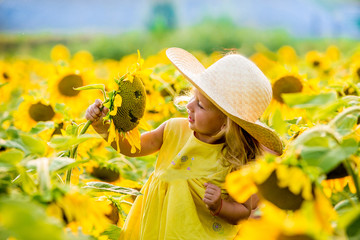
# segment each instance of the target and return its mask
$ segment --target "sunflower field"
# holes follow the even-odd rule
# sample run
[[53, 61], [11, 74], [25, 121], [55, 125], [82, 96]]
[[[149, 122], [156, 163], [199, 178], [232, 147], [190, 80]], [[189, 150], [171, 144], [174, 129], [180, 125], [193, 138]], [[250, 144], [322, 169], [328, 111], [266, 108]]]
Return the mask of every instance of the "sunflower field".
[[[186, 117], [186, 111], [173, 103], [175, 98], [187, 92], [191, 86], [170, 63], [164, 50], [143, 60], [138, 52], [117, 60], [109, 59], [95, 60], [90, 52], [79, 51], [72, 55], [65, 45], [55, 45], [49, 53], [51, 61], [16, 57], [0, 62], [0, 239], [118, 239], [122, 226], [133, 201], [151, 173], [156, 159], [156, 154], [137, 158], [124, 157], [108, 144], [120, 137], [126, 137], [136, 151], [141, 132], [153, 129], [171, 117]], [[341, 52], [337, 46], [331, 45], [323, 51], [296, 52], [291, 46], [283, 46], [276, 51], [264, 50], [248, 57], [257, 64], [269, 79], [273, 87], [273, 99], [261, 120], [280, 135], [285, 149], [282, 156], [267, 155], [235, 172], [228, 175], [225, 186], [232, 197], [241, 203], [257, 192], [262, 199], [255, 218], [241, 222], [238, 239], [360, 239], [360, 181], [359, 177], [360, 107], [360, 46], [347, 53]], [[128, 110], [129, 117], [139, 123], [136, 128], [123, 129], [120, 135], [110, 131], [109, 143], [96, 133], [85, 119], [85, 110], [97, 99], [107, 102], [115, 114], [119, 106], [127, 104], [127, 100], [117, 98], [114, 90], [118, 89], [120, 80], [135, 81], [133, 76], [141, 78], [145, 90], [141, 93], [146, 104], [140, 117]], [[222, 57], [220, 52], [207, 53], [191, 52], [207, 67]]]

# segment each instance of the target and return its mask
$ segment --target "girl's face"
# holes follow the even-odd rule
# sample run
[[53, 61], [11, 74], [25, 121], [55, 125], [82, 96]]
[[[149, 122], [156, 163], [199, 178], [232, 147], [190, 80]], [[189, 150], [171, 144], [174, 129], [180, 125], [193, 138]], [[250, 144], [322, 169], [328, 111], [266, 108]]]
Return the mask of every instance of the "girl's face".
[[203, 95], [196, 89], [195, 90], [194, 95], [189, 102], [186, 107], [187, 107], [189, 126], [195, 133], [195, 136], [200, 140], [209, 143], [215, 143], [217, 139], [213, 138], [221, 129], [225, 125], [226, 116], [213, 104]]

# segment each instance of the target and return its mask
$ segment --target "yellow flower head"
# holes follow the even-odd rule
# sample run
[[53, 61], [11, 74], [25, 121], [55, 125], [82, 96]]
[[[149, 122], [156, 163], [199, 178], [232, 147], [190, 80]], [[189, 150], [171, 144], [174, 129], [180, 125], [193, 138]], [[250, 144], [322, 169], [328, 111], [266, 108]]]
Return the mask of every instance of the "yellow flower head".
[[296, 210], [300, 208], [304, 200], [313, 200], [312, 189], [312, 184], [309, 178], [300, 168], [293, 166], [289, 166], [273, 161], [270, 156], [267, 160], [259, 160], [256, 162], [228, 175], [226, 182], [226, 187], [230, 195], [236, 200], [240, 202], [245, 202], [253, 194], [257, 193], [264, 199], [274, 204], [281, 209], [292, 210]]
[[19, 106], [18, 110], [14, 114], [14, 125], [19, 129], [26, 132], [31, 130], [31, 128], [35, 126], [40, 121], [44, 122], [49, 121], [60, 121], [62, 116], [54, 111], [54, 106], [47, 99], [40, 96], [24, 95], [24, 100]]
[[118, 146], [118, 151], [120, 151], [118, 143], [121, 137], [126, 138], [132, 147], [131, 152], [134, 153], [137, 147], [140, 151], [140, 134], [138, 129], [136, 128], [139, 124], [145, 112], [146, 98], [146, 91], [142, 80], [143, 74], [142, 70], [143, 58], [142, 60], [138, 54], [138, 61], [130, 67], [130, 71], [115, 81], [117, 83], [118, 89], [109, 93], [109, 100], [105, 105], [110, 111], [106, 118], [111, 120], [111, 124], [109, 130], [108, 142], [110, 143], [115, 140]]
[[77, 192], [70, 192], [61, 198], [50, 204], [47, 211], [49, 215], [51, 215], [65, 221], [67, 227], [71, 229], [73, 233], [77, 233], [79, 228], [84, 234], [90, 234], [97, 237], [110, 226], [110, 221], [107, 216], [111, 211], [111, 207], [108, 202], [103, 201], [99, 201], [87, 195], [84, 195]]
[[55, 46], [54, 46], [51, 51], [51, 58], [53, 61], [57, 61], [61, 60], [66, 61], [70, 58], [70, 52], [66, 46], [59, 44]]

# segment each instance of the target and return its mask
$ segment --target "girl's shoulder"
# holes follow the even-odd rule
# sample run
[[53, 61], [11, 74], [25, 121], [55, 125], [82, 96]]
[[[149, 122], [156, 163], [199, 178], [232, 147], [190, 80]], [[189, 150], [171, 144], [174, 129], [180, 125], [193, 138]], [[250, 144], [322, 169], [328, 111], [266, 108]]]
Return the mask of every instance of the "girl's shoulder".
[[188, 123], [186, 118], [172, 118], [168, 120], [167, 119], [165, 129], [175, 129], [173, 128], [178, 129], [179, 127], [182, 128], [188, 128]]
[[184, 135], [188, 135], [191, 131], [191, 130], [188, 125], [188, 122], [186, 118], [172, 118], [168, 120], [167, 119], [164, 131], [164, 137], [163, 135], [164, 140], [170, 136], [173, 137], [179, 137]]

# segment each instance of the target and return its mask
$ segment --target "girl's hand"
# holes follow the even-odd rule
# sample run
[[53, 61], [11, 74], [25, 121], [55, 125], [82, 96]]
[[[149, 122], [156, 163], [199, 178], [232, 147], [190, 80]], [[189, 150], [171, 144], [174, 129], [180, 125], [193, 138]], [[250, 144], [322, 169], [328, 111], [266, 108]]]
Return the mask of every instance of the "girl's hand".
[[217, 212], [221, 206], [221, 189], [215, 185], [210, 183], [205, 183], [204, 186], [206, 187], [205, 194], [203, 200], [204, 204], [205, 203], [209, 210], [210, 210], [213, 212]]
[[95, 130], [98, 134], [100, 134], [103, 138], [107, 139], [108, 133], [109, 124], [104, 124], [102, 120], [106, 115], [109, 110], [108, 108], [104, 107], [103, 108], [101, 112], [102, 102], [102, 101], [96, 98], [95, 103], [94, 103], [87, 108], [85, 116], [86, 119], [92, 121], [91, 125]]
[[86, 119], [92, 121], [92, 123], [96, 123], [102, 120], [106, 115], [109, 110], [108, 108], [104, 107], [103, 106], [102, 112], [100, 108], [102, 107], [102, 101], [98, 99], [96, 99], [94, 103], [87, 108], [85, 116]]

